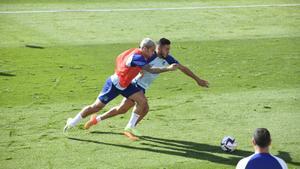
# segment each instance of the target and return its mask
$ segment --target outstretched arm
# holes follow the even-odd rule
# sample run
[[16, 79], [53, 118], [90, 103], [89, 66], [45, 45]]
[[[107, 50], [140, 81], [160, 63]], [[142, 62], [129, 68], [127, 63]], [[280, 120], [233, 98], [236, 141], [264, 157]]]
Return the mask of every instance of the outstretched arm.
[[152, 67], [148, 64], [144, 66], [143, 65], [143, 70], [145, 70], [151, 73], [156, 74], [165, 72], [169, 71], [173, 71], [177, 69], [178, 68], [178, 64], [172, 64], [167, 67], [160, 68], [156, 67]]
[[181, 71], [182, 72], [196, 81], [199, 86], [206, 87], [208, 88], [209, 87], [209, 83], [205, 80], [202, 79], [196, 75], [187, 67], [181, 64], [178, 64], [178, 67]]

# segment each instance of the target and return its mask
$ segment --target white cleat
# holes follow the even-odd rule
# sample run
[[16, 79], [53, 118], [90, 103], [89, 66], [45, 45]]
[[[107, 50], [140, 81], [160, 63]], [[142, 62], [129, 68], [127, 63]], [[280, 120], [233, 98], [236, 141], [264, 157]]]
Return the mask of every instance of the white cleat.
[[65, 126], [63, 130], [64, 133], [66, 133], [68, 129], [72, 128], [73, 126], [70, 125], [70, 123], [72, 119], [73, 118], [68, 118]]

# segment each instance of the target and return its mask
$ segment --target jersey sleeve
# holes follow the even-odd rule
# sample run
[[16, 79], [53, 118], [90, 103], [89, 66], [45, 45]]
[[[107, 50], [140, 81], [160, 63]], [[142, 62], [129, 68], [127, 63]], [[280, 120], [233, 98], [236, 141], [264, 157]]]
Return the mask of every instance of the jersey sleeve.
[[129, 57], [126, 63], [126, 65], [130, 67], [134, 67], [139, 66], [137, 67], [142, 67], [147, 64], [147, 62], [145, 58], [141, 55], [137, 54], [133, 54], [133, 55]]
[[246, 169], [247, 164], [250, 158], [251, 157], [246, 157], [248, 158], [244, 158], [239, 161], [236, 167], [236, 169]]
[[173, 56], [169, 55], [164, 59], [169, 63], [167, 64], [179, 64], [179, 63]]
[[280, 164], [282, 168], [283, 169], [288, 169], [287, 165], [283, 159], [282, 161], [282, 159], [275, 156], [274, 156], [276, 159]]

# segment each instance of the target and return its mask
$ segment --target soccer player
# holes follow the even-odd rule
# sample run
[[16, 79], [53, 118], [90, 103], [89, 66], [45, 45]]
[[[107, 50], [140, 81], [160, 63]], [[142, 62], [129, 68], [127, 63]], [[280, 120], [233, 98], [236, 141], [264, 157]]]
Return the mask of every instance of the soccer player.
[[269, 131], [265, 128], [257, 128], [253, 134], [252, 143], [254, 147], [255, 152], [254, 154], [239, 161], [236, 167], [236, 169], [286, 169], [288, 168], [285, 162], [281, 159], [275, 156], [271, 155], [269, 151], [270, 151], [269, 147], [271, 143], [271, 137]]
[[92, 104], [83, 108], [74, 118], [69, 118], [64, 128], [64, 132], [73, 127], [78, 123], [84, 118], [99, 111], [105, 107], [105, 105], [115, 98], [120, 94], [125, 97], [136, 103], [136, 109], [135, 113], [139, 115], [145, 114], [148, 109], [148, 105], [147, 100], [144, 94], [139, 87], [130, 83], [138, 74], [142, 69], [144, 69], [153, 73], [160, 73], [177, 69], [177, 65], [173, 64], [167, 67], [161, 68], [155, 68], [148, 65], [148, 61], [154, 53], [156, 45], [154, 41], [149, 38], [144, 38], [140, 44], [140, 48], [135, 48], [127, 50], [120, 54], [116, 59], [115, 74], [114, 74], [108, 78], [101, 92], [95, 102]]
[[[130, 99], [124, 98], [119, 106], [113, 107], [112, 109], [105, 113], [96, 117], [94, 114], [91, 118], [85, 125], [85, 130], [96, 124], [100, 121], [117, 115], [126, 113], [128, 110], [134, 106], [131, 117], [125, 129], [124, 134], [128, 137], [133, 140], [137, 140], [140, 135], [138, 131], [136, 130], [135, 126], [142, 120], [146, 113], [140, 114], [137, 113], [137, 108], [134, 102]], [[149, 62], [149, 66], [150, 65], [154, 67], [164, 68], [172, 64], [177, 64], [179, 69], [185, 74], [195, 80], [198, 85], [204, 87], [208, 87], [208, 82], [202, 79], [196, 75], [187, 67], [181, 64], [173, 57], [169, 54], [171, 46], [171, 41], [165, 38], [161, 38], [158, 43], [156, 51]], [[144, 70], [131, 82], [141, 89], [144, 93], [148, 89], [152, 82], [156, 79], [159, 74], [150, 72], [146, 70]], [[149, 111], [144, 111], [147, 112]]]

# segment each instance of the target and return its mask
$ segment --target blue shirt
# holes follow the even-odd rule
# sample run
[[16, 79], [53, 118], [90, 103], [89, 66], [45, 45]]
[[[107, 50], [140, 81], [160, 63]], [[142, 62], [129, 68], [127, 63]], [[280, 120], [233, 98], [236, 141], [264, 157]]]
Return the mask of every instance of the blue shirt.
[[239, 161], [239, 162], [236, 167], [236, 169], [287, 169], [287, 166], [285, 162], [281, 159], [268, 153], [256, 153], [254, 154]]

